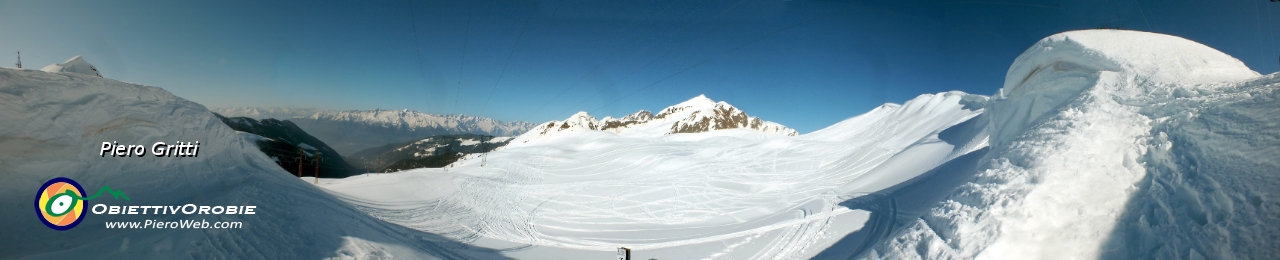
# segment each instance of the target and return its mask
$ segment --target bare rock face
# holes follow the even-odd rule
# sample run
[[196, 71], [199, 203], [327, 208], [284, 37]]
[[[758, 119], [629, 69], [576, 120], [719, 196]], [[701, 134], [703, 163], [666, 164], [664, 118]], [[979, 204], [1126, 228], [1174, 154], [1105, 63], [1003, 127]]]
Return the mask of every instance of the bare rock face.
[[586, 112], [579, 112], [564, 121], [552, 121], [534, 128], [530, 133], [537, 132], [541, 135], [545, 135], [556, 132], [578, 130], [600, 130], [600, 122]]
[[[686, 118], [673, 125], [670, 133], [697, 133], [720, 129], [746, 128], [759, 130], [759, 127], [764, 123], [758, 118], [750, 117], [745, 113], [726, 103], [721, 102], [716, 104], [715, 108], [711, 110], [711, 115], [706, 115], [706, 110], [695, 111]], [[755, 127], [751, 127], [753, 122]]]
[[753, 117], [725, 102], [714, 102], [704, 96], [700, 96], [683, 103], [663, 110], [657, 117], [662, 118], [679, 116], [688, 113], [684, 117], [672, 124], [669, 133], [698, 133], [717, 130], [742, 128], [755, 130], [767, 133], [773, 133], [794, 136], [798, 134], [796, 131], [776, 123], [761, 120], [757, 117]]
[[526, 143], [531, 140], [559, 132], [574, 131], [603, 131], [617, 134], [651, 136], [657, 135], [706, 132], [715, 130], [734, 129], [749, 129], [771, 134], [779, 134], [789, 136], [799, 135], [796, 131], [785, 126], [753, 117], [725, 102], [717, 102], [701, 95], [692, 99], [664, 109], [657, 114], [644, 110], [619, 118], [608, 117], [598, 120], [584, 112], [579, 112], [564, 121], [552, 121], [538, 126], [516, 140], [512, 143]]
[[603, 125], [600, 130], [613, 130], [615, 131], [635, 125], [646, 123], [654, 119], [655, 117], [652, 113], [646, 110], [641, 110], [637, 112], [619, 119], [615, 119], [611, 117], [604, 118], [601, 122]]

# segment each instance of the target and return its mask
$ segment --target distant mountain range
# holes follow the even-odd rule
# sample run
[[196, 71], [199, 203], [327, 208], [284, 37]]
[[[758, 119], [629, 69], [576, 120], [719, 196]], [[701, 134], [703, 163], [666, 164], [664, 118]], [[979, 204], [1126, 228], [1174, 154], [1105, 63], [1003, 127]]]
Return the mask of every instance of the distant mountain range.
[[533, 128], [533, 124], [525, 122], [505, 122], [483, 117], [460, 115], [438, 115], [409, 110], [365, 110], [335, 111], [314, 109], [234, 107], [213, 110], [227, 116], [241, 116], [255, 118], [272, 118], [287, 119], [308, 133], [326, 142], [341, 154], [349, 155], [362, 150], [383, 145], [419, 140], [436, 135], [452, 135], [471, 134], [497, 136], [512, 136], [522, 134]]
[[266, 119], [277, 119], [284, 120], [296, 117], [307, 117], [320, 112], [333, 112], [329, 110], [310, 108], [293, 108], [271, 107], [230, 107], [226, 108], [209, 109], [225, 117], [246, 117], [259, 120]]

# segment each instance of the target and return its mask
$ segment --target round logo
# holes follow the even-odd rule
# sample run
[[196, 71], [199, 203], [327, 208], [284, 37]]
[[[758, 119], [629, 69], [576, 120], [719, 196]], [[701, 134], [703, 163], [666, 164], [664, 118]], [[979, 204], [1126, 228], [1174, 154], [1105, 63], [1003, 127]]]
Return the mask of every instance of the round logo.
[[84, 190], [78, 183], [68, 178], [62, 177], [58, 177], [48, 181], [39, 189], [34, 204], [39, 219], [47, 226], [55, 230], [67, 230], [76, 226], [83, 220], [85, 214], [84, 210], [85, 206], [83, 202]]

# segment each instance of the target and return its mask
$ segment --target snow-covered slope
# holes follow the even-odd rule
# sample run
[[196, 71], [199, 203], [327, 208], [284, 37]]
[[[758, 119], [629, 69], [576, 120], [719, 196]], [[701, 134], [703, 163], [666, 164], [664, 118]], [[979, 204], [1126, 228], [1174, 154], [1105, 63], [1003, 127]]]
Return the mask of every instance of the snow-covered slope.
[[[464, 258], [502, 258], [491, 250], [475, 249], [438, 236], [376, 220], [280, 169], [250, 141], [222, 123], [202, 106], [175, 96], [159, 88], [136, 85], [89, 75], [0, 68], [0, 149], [0, 197], [0, 244], [0, 258], [70, 259], [75, 258], [148, 259], [198, 258], [203, 259], [237, 259], [248, 258], [279, 259], [341, 257]], [[89, 214], [76, 228], [57, 232], [41, 224], [32, 208], [33, 195], [43, 182], [59, 176], [74, 179], [91, 193], [106, 185], [127, 195], [131, 200], [116, 200], [107, 196], [84, 202], [91, 205], [181, 206], [189, 203], [204, 206], [257, 205], [255, 215], [123, 215]], [[197, 157], [100, 157], [102, 142], [117, 142], [124, 145], [147, 145], [179, 141], [202, 143]], [[105, 223], [111, 221], [240, 221], [243, 229], [106, 229]]]
[[98, 77], [102, 77], [96, 67], [84, 61], [81, 56], [78, 55], [71, 58], [63, 63], [51, 64], [41, 69], [41, 71], [59, 73], [75, 73], [94, 76]]
[[585, 112], [579, 112], [563, 121], [552, 121], [539, 125], [513, 140], [512, 144], [524, 144], [531, 141], [552, 138], [562, 132], [600, 131], [632, 136], [646, 136], [655, 137], [663, 135], [681, 133], [698, 133], [716, 130], [735, 129], [749, 129], [764, 133], [794, 136], [798, 134], [795, 130], [776, 123], [762, 120], [757, 117], [752, 117], [723, 101], [716, 102], [702, 95], [663, 109], [656, 115], [646, 110], [641, 110], [633, 114], [619, 118], [607, 117], [597, 120]]
[[[864, 209], [851, 209], [839, 204], [847, 200], [908, 183], [936, 166], [986, 146], [983, 124], [969, 123], [979, 115], [986, 97], [956, 92], [923, 95], [901, 105], [892, 104], [808, 135], [792, 136], [749, 129], [728, 129], [689, 134], [622, 134], [590, 129], [600, 124], [582, 112], [560, 124], [568, 126], [545, 139], [489, 153], [486, 166], [475, 155], [452, 165], [452, 170], [423, 169], [356, 180], [337, 180], [320, 184], [380, 219], [487, 247], [513, 249], [503, 254], [519, 258], [550, 259], [606, 259], [617, 245], [634, 249], [633, 259], [691, 259], [714, 258], [759, 259], [811, 257], [864, 224], [872, 214]], [[679, 105], [664, 113], [686, 118], [699, 108], [679, 111]], [[666, 133], [674, 123], [660, 122], [661, 133]]]
[[1068, 32], [1047, 37], [1023, 53], [1011, 66], [1003, 89], [989, 107], [992, 150], [974, 177], [908, 227], [881, 243], [869, 257], [891, 259], [938, 258], [1021, 259], [1264, 259], [1280, 254], [1275, 245], [1280, 209], [1275, 203], [1280, 197], [1280, 164], [1280, 132], [1275, 131], [1280, 124], [1280, 85], [1275, 74], [1261, 77], [1238, 60], [1199, 43], [1172, 36], [1133, 31], [1093, 30]]

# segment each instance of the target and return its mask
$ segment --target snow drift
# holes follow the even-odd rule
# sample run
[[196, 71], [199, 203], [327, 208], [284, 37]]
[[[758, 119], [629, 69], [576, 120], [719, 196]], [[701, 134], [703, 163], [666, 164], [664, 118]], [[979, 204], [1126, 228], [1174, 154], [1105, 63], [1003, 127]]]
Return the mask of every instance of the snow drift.
[[[502, 258], [491, 251], [472, 249], [447, 239], [376, 220], [283, 171], [258, 150], [254, 144], [223, 124], [201, 105], [177, 97], [164, 90], [76, 73], [51, 73], [30, 70], [0, 69], [0, 126], [0, 196], [7, 198], [0, 203], [0, 245], [0, 258], [79, 258], [83, 257], [128, 259], [151, 258], [265, 258], [269, 259], [333, 257]], [[32, 194], [44, 181], [60, 176], [76, 180], [92, 193], [105, 184], [122, 191], [133, 200], [95, 199], [88, 204], [181, 206], [190, 203], [200, 205], [257, 205], [256, 215], [87, 215], [77, 227], [61, 232], [46, 228], [32, 213]], [[102, 141], [111, 143], [149, 145], [156, 142], [201, 141], [199, 157], [99, 157]], [[150, 219], [160, 221], [194, 220], [243, 222], [242, 229], [105, 229], [107, 221], [142, 221]]]
[[1238, 60], [1199, 43], [1172, 36], [1134, 31], [1093, 30], [1068, 32], [1047, 37], [1023, 53], [1010, 68], [1004, 87], [989, 105], [991, 151], [974, 177], [908, 227], [892, 235], [865, 256], [890, 259], [941, 258], [1019, 259], [1034, 258], [1073, 259], [1107, 258], [1200, 259], [1267, 258], [1278, 254], [1274, 242], [1279, 231], [1272, 223], [1280, 220], [1275, 202], [1280, 183], [1276, 176], [1280, 135], [1274, 129], [1280, 121], [1276, 74], [1261, 77]]

